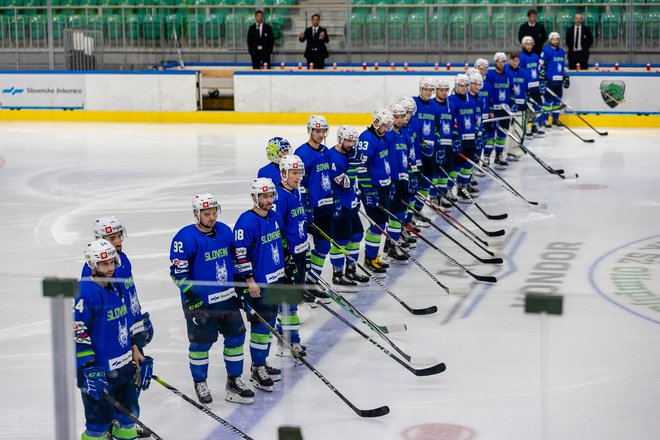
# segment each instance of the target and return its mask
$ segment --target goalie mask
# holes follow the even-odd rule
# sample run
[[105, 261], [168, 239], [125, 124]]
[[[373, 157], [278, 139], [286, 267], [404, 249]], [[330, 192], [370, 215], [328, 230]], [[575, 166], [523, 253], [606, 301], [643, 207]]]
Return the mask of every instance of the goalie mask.
[[281, 137], [274, 137], [268, 141], [266, 149], [267, 155], [268, 160], [273, 163], [279, 164], [282, 157], [292, 153], [292, 149], [290, 144], [288, 140]]

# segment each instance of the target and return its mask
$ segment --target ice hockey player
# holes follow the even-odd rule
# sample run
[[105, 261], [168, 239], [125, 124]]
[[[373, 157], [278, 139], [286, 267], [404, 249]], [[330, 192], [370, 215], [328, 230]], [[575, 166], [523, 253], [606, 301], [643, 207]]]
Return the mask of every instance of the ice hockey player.
[[74, 300], [74, 329], [76, 350], [77, 384], [81, 391], [86, 423], [81, 439], [105, 440], [107, 431], [111, 428], [113, 438], [119, 440], [131, 440], [137, 437], [136, 426], [130, 418], [119, 412], [104, 398], [106, 392], [132, 413], [139, 416], [138, 391], [149, 387], [153, 369], [153, 360], [140, 352], [147, 340], [133, 337], [131, 331], [142, 324], [132, 309], [131, 299], [123, 284], [114, 280], [115, 268], [121, 266], [121, 258], [113, 245], [105, 239], [97, 239], [87, 245], [84, 255], [86, 264], [90, 268], [89, 276], [80, 279], [78, 294]]
[[[510, 111], [514, 113], [525, 112], [527, 109], [527, 96], [529, 77], [526, 70], [520, 67], [520, 56], [516, 51], [509, 54], [509, 62], [505, 69], [510, 75], [513, 82], [511, 100]], [[524, 140], [526, 133], [526, 120], [522, 115], [512, 119], [510, 132], [513, 133], [518, 140]], [[514, 161], [518, 161], [523, 154], [523, 152], [516, 140], [507, 136], [506, 145], [507, 159]]]
[[[283, 243], [285, 263], [285, 278], [287, 283], [301, 286], [305, 284], [306, 262], [306, 257], [309, 245], [307, 238], [307, 229], [305, 212], [300, 191], [300, 185], [305, 172], [302, 160], [297, 155], [286, 155], [280, 159], [280, 182], [276, 187], [277, 195], [272, 209], [277, 211], [282, 219], [281, 229], [283, 236]], [[306, 355], [305, 348], [301, 343], [299, 331], [300, 321], [297, 314], [298, 305], [294, 303], [279, 306], [279, 316], [277, 320], [277, 329], [287, 340], [295, 351], [302, 356]], [[278, 356], [291, 356], [291, 352], [278, 341]]]
[[[272, 209], [277, 193], [276, 188], [272, 181], [266, 178], [257, 178], [251, 183], [250, 192], [253, 204], [252, 208], [240, 215], [234, 227], [234, 241], [236, 266], [240, 280], [246, 283], [248, 287], [243, 289], [242, 296], [247, 311], [251, 308], [273, 327], [277, 316], [278, 306], [270, 304], [267, 299], [269, 286], [284, 283], [285, 267], [282, 231], [282, 217]], [[270, 333], [266, 326], [248, 312], [251, 327], [250, 340], [250, 352], [252, 361], [251, 372], [251, 380], [256, 388], [269, 392], [273, 391], [274, 382], [281, 380], [281, 371], [266, 364], [270, 348]]]
[[[552, 112], [552, 127], [560, 127], [559, 119], [560, 99], [563, 95], [562, 86], [567, 89], [570, 85], [569, 78], [566, 72], [565, 67], [566, 59], [564, 50], [559, 46], [560, 40], [560, 35], [556, 32], [551, 32], [549, 36], [549, 44], [544, 47], [541, 56], [542, 63], [541, 68], [541, 82], [546, 84], [546, 87], [557, 95], [557, 99], [546, 90], [544, 97], [543, 111]], [[547, 125], [548, 115], [546, 112], [544, 119], [546, 122], [546, 129], [551, 127]]]
[[[440, 166], [446, 171], [451, 173], [454, 167], [454, 154], [452, 148], [452, 134], [453, 122], [448, 100], [450, 89], [449, 81], [444, 77], [439, 77], [436, 82], [436, 94], [435, 101], [437, 105], [437, 118], [436, 123], [438, 134], [439, 146], [436, 150], [436, 164]], [[440, 187], [444, 194], [438, 194], [436, 202], [444, 209], [451, 209], [454, 205], [448, 200], [457, 201], [452, 192], [453, 183], [448, 181], [448, 177], [442, 170], [438, 170], [438, 178], [434, 179], [434, 184]], [[455, 174], [451, 179], [455, 179]], [[427, 195], [422, 191], [422, 195]]]
[[[406, 136], [409, 154], [408, 158], [409, 168], [409, 194], [407, 201], [419, 210], [423, 209], [423, 203], [418, 201], [415, 196], [419, 188], [420, 175], [422, 166], [421, 155], [421, 151], [417, 136], [416, 119], [411, 118], [416, 111], [416, 105], [414, 99], [409, 96], [403, 96], [398, 98], [397, 102], [403, 106], [406, 111], [406, 116], [404, 120], [404, 124], [401, 128], [402, 133]], [[417, 247], [417, 240], [407, 228], [402, 231], [402, 237], [409, 247]], [[406, 214], [405, 222], [407, 226], [419, 232], [420, 228], [416, 227], [412, 222], [413, 218], [413, 214], [412, 210], [408, 210]]]
[[[491, 103], [490, 112], [496, 118], [507, 117], [508, 113], [504, 110], [503, 105], [511, 106], [511, 94], [513, 83], [511, 76], [505, 69], [507, 58], [503, 52], [497, 52], [494, 57], [495, 68], [487, 72], [485, 80], [491, 87], [491, 93], [490, 97]], [[492, 134], [494, 138], [495, 148], [495, 167], [499, 169], [506, 169], [508, 165], [504, 151], [506, 134], [497, 128], [502, 127], [508, 130], [511, 122], [507, 119], [502, 119], [494, 122], [494, 129]], [[491, 152], [487, 143], [484, 152], [484, 159], [489, 165]]]
[[468, 88], [470, 84], [469, 78], [464, 74], [460, 74], [456, 76], [454, 93], [448, 99], [453, 121], [452, 142], [452, 148], [454, 155], [454, 171], [458, 173], [456, 179], [459, 186], [457, 189], [457, 198], [460, 203], [470, 203], [472, 202], [468, 194], [471, 192], [474, 198], [479, 191], [475, 188], [469, 187], [469, 183], [472, 171], [472, 165], [459, 156], [459, 152], [468, 157], [476, 157], [475, 143], [476, 139], [476, 102], [468, 97]]
[[[542, 97], [540, 91], [540, 72], [539, 55], [533, 52], [534, 41], [531, 36], [524, 36], [521, 42], [522, 48], [520, 54], [520, 67], [526, 71], [529, 77], [528, 88], [528, 94], [529, 100], [535, 112], [541, 112]], [[531, 131], [529, 135], [541, 137], [545, 135], [541, 125], [541, 115], [530, 117]]]
[[334, 241], [346, 250], [352, 259], [347, 259], [340, 249], [333, 245], [330, 251], [330, 257], [333, 269], [333, 276], [332, 281], [335, 288], [340, 291], [347, 292], [357, 291], [359, 286], [369, 283], [369, 277], [357, 272], [357, 263], [360, 251], [360, 244], [364, 236], [364, 229], [359, 216], [360, 202], [357, 190], [357, 169], [349, 166], [349, 161], [354, 156], [358, 133], [354, 127], [343, 125], [337, 131], [337, 143], [328, 153], [331, 166], [330, 174], [332, 179], [333, 191], [337, 208], [333, 220]]
[[[317, 282], [323, 268], [326, 257], [330, 250], [330, 242], [320, 235], [316, 229], [310, 226], [312, 222], [332, 238], [333, 236], [333, 216], [335, 211], [330, 174], [330, 164], [328, 158], [328, 148], [323, 144], [328, 133], [329, 125], [325, 117], [320, 115], [312, 115], [308, 118], [307, 125], [308, 141], [296, 149], [295, 153], [303, 162], [305, 170], [301, 191], [303, 194], [309, 232], [313, 238], [314, 248], [311, 252], [311, 268], [307, 273], [307, 280], [311, 283]], [[311, 292], [318, 295], [318, 291], [312, 288]]]
[[[94, 219], [93, 232], [96, 239], [104, 239], [111, 243], [117, 252], [121, 263], [115, 267], [113, 278], [123, 286], [130, 301], [131, 311], [135, 317], [136, 324], [130, 330], [131, 336], [137, 343], [138, 350], [134, 355], [138, 362], [142, 363], [145, 358], [142, 351], [142, 347], [149, 343], [153, 336], [153, 328], [149, 313], [142, 313], [140, 304], [132, 272], [132, 265], [128, 257], [123, 251], [123, 241], [127, 236], [127, 232], [121, 221], [116, 216], [108, 215]], [[81, 279], [91, 276], [91, 268], [86, 264], [82, 268]], [[149, 437], [148, 433], [143, 431], [140, 426], [136, 425], [137, 434], [139, 438]], [[151, 368], [149, 365], [144, 368]], [[152, 362], [147, 359], [147, 363]]]
[[[389, 109], [392, 114], [393, 120], [392, 129], [384, 134], [383, 138], [388, 148], [388, 159], [392, 183], [390, 210], [397, 218], [389, 218], [387, 223], [386, 230], [391, 239], [385, 241], [384, 251], [389, 262], [397, 264], [407, 264], [410, 258], [402, 252], [401, 247], [410, 247], [405, 243], [400, 243], [400, 239], [402, 231], [402, 225], [406, 219], [406, 200], [409, 195], [410, 182], [409, 177], [409, 164], [408, 159], [409, 155], [407, 139], [402, 129], [406, 116], [406, 111], [400, 103], [393, 103]], [[397, 247], [393, 242], [399, 243]]]
[[[474, 118], [475, 120], [475, 136], [474, 155], [469, 157], [473, 162], [477, 163], [481, 157], [485, 144], [485, 139], [483, 119], [488, 117], [488, 111], [489, 105], [487, 99], [488, 95], [484, 96], [479, 93], [483, 87], [484, 83], [483, 77], [478, 71], [473, 73], [468, 77], [470, 84], [468, 91], [468, 96], [474, 102], [475, 108]], [[467, 189], [472, 197], [477, 197], [480, 192], [478, 188], [478, 182], [475, 176], [475, 170], [472, 168], [472, 174]]]
[[233, 258], [232, 232], [230, 227], [218, 220], [221, 208], [216, 198], [207, 192], [193, 196], [192, 207], [195, 223], [182, 228], [172, 239], [170, 251], [170, 275], [175, 284], [179, 287], [189, 343], [188, 360], [196, 394], [201, 403], [207, 404], [213, 401], [207, 382], [209, 362], [209, 351], [218, 338], [219, 333], [223, 335], [224, 341], [223, 355], [227, 374], [225, 399], [230, 402], [253, 403], [254, 392], [246, 386], [241, 377], [243, 369], [245, 331], [236, 290], [232, 287], [236, 271]]
[[263, 167], [258, 172], [257, 177], [262, 177], [269, 178], [274, 182], [280, 182], [280, 170], [279, 165], [281, 158], [292, 153], [292, 148], [288, 140], [281, 137], [274, 137], [267, 142], [266, 152], [269, 163]]
[[[372, 113], [372, 124], [359, 137], [356, 152], [348, 167], [356, 168], [358, 185], [366, 213], [370, 219], [384, 230], [388, 218], [387, 214], [378, 208], [378, 204], [389, 210], [390, 206], [390, 198], [391, 182], [389, 158], [389, 150], [383, 138], [385, 134], [390, 130], [393, 123], [392, 113], [387, 109], [381, 107]], [[365, 266], [376, 276], [381, 276], [389, 268], [389, 264], [383, 262], [379, 254], [380, 247], [381, 233], [379, 229], [372, 225], [367, 230], [365, 236]]]

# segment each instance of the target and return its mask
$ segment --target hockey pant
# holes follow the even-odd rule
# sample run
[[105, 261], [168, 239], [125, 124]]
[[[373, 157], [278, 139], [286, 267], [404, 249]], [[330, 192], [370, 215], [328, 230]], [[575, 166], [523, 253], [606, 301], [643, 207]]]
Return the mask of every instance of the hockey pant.
[[[367, 230], [365, 236], [365, 254], [366, 258], [373, 259], [377, 258], [379, 251], [382, 233], [380, 231], [376, 226], [370, 226]], [[388, 220], [388, 215], [376, 207], [370, 207], [365, 205], [365, 211], [368, 217], [381, 228], [385, 230], [386, 224]], [[390, 186], [378, 188], [379, 204], [388, 210], [390, 209]]]
[[[295, 303], [288, 304], [279, 306], [279, 314], [276, 321], [276, 328], [279, 333], [284, 336], [287, 341], [291, 343], [300, 343], [299, 329], [300, 323], [297, 313], [298, 307]], [[301, 286], [305, 284], [306, 272], [306, 253], [301, 253], [293, 256], [294, 263], [296, 264], [296, 271], [292, 280], [286, 280], [291, 284]]]
[[408, 195], [406, 190], [407, 186], [405, 181], [393, 180], [392, 182], [394, 195], [390, 205], [390, 210], [396, 217], [396, 219], [389, 218], [386, 229], [387, 234], [395, 241], [398, 241], [402, 231], [403, 223], [405, 223], [406, 213], [406, 206], [405, 201]]
[[245, 330], [243, 320], [239, 311], [238, 297], [234, 296], [220, 303], [212, 304], [207, 306], [211, 316], [204, 324], [198, 324], [191, 318], [186, 319], [188, 338], [190, 343], [189, 348], [189, 366], [194, 381], [203, 381], [207, 379], [209, 363], [209, 351], [214, 343], [218, 340], [218, 335], [222, 334], [224, 339], [223, 344], [223, 355], [228, 376], [241, 376], [243, 369]]
[[[95, 399], [83, 392], [82, 399], [84, 409], [86, 430], [81, 435], [81, 440], [105, 440], [107, 431], [113, 420], [117, 419], [117, 424], [112, 427], [113, 438], [124, 440], [137, 439], [137, 432], [133, 421], [122, 413], [116, 411], [115, 407], [105, 399]], [[107, 393], [137, 417], [139, 417], [138, 392], [135, 382], [135, 366], [131, 363], [107, 374], [108, 386]], [[84, 382], [82, 375], [82, 369], [79, 369], [78, 378], [78, 386], [81, 387]]]
[[[462, 187], [467, 186], [470, 180], [473, 169], [473, 165], [462, 157], [457, 155], [455, 158], [454, 169], [457, 173], [457, 183]], [[462, 150], [462, 154], [474, 161], [477, 156], [477, 152], [475, 142], [475, 140], [462, 140], [461, 144]]]
[[[351, 258], [349, 265], [355, 265], [359, 258], [360, 244], [364, 236], [364, 229], [359, 217], [359, 207], [351, 208], [342, 207], [341, 215], [337, 218], [333, 219], [334, 241], [347, 251]], [[344, 254], [340, 249], [333, 245], [330, 251], [330, 257], [334, 271], [343, 271], [346, 263], [346, 258]]]
[[[561, 105], [560, 99], [563, 95], [563, 91], [562, 82], [549, 82], [546, 87], [551, 90], [557, 95], [557, 97], [553, 96], [546, 90], [544, 97], [545, 101], [543, 105], [543, 110], [547, 112], [552, 112], [553, 121], [559, 121], [559, 109]], [[546, 122], [549, 118], [549, 113], [545, 113], [544, 119]]]
[[[250, 325], [250, 352], [253, 365], [260, 366], [265, 365], [270, 348], [270, 333], [267, 327], [260, 321], [255, 316], [249, 315]], [[273, 328], [276, 324], [275, 322], [278, 311], [278, 306], [267, 303], [265, 299], [268, 294], [268, 287], [261, 287], [261, 297], [257, 298], [249, 297], [250, 306]], [[273, 284], [282, 284], [283, 280]]]

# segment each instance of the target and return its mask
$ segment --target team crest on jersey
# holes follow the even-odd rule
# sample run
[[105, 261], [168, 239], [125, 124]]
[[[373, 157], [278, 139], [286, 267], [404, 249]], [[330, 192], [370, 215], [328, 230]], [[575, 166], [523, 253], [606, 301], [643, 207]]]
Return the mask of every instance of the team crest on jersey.
[[536, 79], [538, 74], [537, 73], [536, 69], [533, 69], [531, 72], [532, 79]]
[[130, 301], [131, 311], [133, 315], [137, 315], [140, 311], [140, 305], [137, 297], [137, 293], [134, 291], [129, 293]]
[[298, 223], [298, 231], [299, 237], [303, 238], [306, 237], [306, 233], [304, 225], [304, 221], [303, 223], [302, 221]]
[[516, 85], [513, 86], [513, 91], [515, 96], [519, 96], [521, 91], [520, 88], [520, 86], [516, 84]]
[[324, 191], [330, 191], [331, 189], [331, 183], [330, 178], [328, 174], [322, 174], [322, 179], [321, 184]]
[[390, 175], [391, 173], [391, 168], [388, 160], [386, 160], [384, 164], [384, 167], [387, 174]]
[[127, 346], [128, 342], [128, 330], [127, 321], [128, 320], [124, 319], [124, 322], [118, 321], [118, 340], [121, 346], [123, 347]]
[[224, 263], [224, 260], [222, 265], [218, 264], [218, 263], [217, 259], [215, 263], [216, 265], [216, 277], [217, 281], [221, 284], [225, 284], [227, 282], [228, 278], [228, 272], [226, 267]]
[[506, 99], [506, 93], [504, 89], [503, 89], [499, 91], [499, 100], [501, 101], [505, 101]]
[[424, 122], [423, 124], [423, 128], [422, 130], [425, 137], [429, 136], [431, 132], [431, 123], [429, 122]]
[[406, 169], [408, 164], [406, 156], [401, 155], [403, 156], [401, 156], [402, 169], [404, 170]]
[[472, 124], [471, 120], [469, 116], [465, 116], [464, 119], [464, 126], [466, 130], [470, 130], [472, 128]]
[[451, 133], [451, 128], [449, 123], [443, 123], [442, 126], [443, 134], [448, 135]]
[[279, 266], [280, 262], [280, 255], [279, 250], [276, 244], [275, 243], [271, 244], [272, 259], [275, 265], [278, 266]]

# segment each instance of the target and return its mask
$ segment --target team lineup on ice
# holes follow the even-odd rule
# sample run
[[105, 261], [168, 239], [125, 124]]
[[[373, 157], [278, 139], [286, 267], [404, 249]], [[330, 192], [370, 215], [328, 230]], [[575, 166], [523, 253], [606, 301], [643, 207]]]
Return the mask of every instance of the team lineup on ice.
[[[0, 334], [4, 352], [11, 354], [25, 337], [35, 335], [38, 366], [30, 366], [22, 356], [7, 358], [40, 374], [32, 381], [49, 388], [46, 322], [33, 320], [48, 308], [28, 291], [39, 283], [34, 274], [80, 277], [79, 291], [73, 303], [77, 384], [80, 394], [76, 416], [82, 439], [185, 438], [276, 438], [278, 425], [300, 426], [304, 438], [452, 439], [651, 438], [660, 425], [651, 408], [660, 390], [657, 303], [643, 292], [657, 279], [660, 239], [654, 226], [660, 199], [647, 188], [657, 186], [659, 130], [606, 132], [588, 124], [576, 131], [561, 124], [562, 88], [569, 86], [555, 33], [540, 59], [524, 38], [521, 54], [495, 53], [493, 67], [482, 58], [451, 84], [444, 78], [422, 77], [417, 96], [399, 98], [388, 107], [374, 110], [369, 128], [331, 127], [322, 115], [311, 115], [305, 126], [191, 127], [16, 125], [2, 128], [4, 157], [0, 170], [7, 189], [2, 202], [16, 212], [3, 214], [2, 234], [30, 239], [30, 246], [16, 246], [12, 260], [4, 260], [7, 293], [22, 289], [32, 309], [13, 313]], [[50, 413], [47, 398], [30, 409], [21, 406], [39, 394], [7, 382], [4, 411], [23, 420]], [[529, 294], [563, 295], [563, 315], [523, 314], [524, 297]], [[51, 438], [46, 422], [26, 427], [2, 418], [7, 438]], [[34, 246], [40, 247], [36, 271], [28, 272], [23, 266]], [[36, 144], [43, 154], [30, 157], [21, 147]], [[11, 329], [26, 330], [16, 341], [8, 337]], [[19, 231], [9, 231], [17, 211]]]

